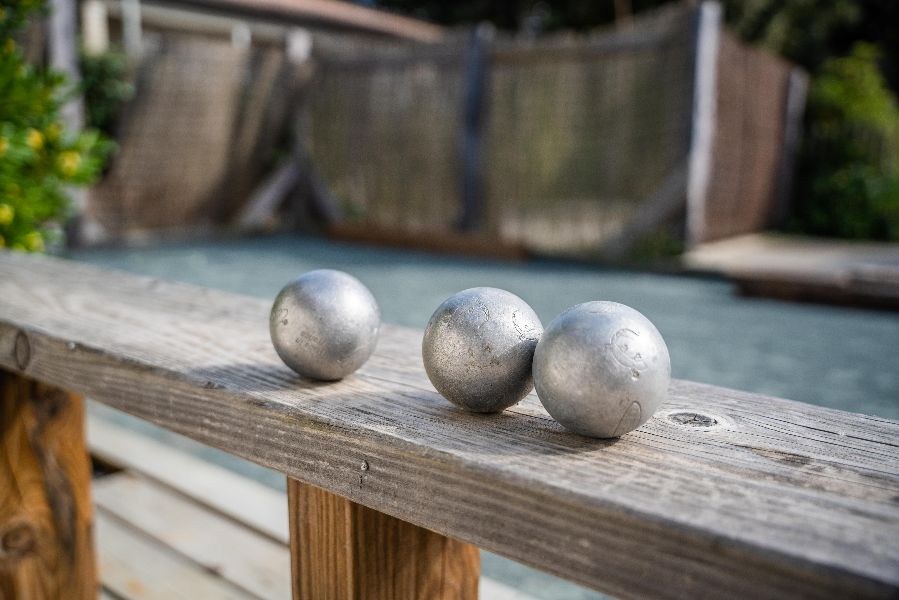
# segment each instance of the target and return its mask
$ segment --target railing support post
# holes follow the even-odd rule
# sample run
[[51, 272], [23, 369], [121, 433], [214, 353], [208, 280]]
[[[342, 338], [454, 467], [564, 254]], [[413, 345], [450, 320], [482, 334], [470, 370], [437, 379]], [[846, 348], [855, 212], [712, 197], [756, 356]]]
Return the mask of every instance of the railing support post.
[[288, 478], [293, 589], [294, 599], [330, 598], [334, 599], [409, 600], [420, 598], [447, 600], [477, 599], [480, 566], [478, 548], [438, 534], [371, 509], [315, 487]]
[[[92, 509], [90, 493], [91, 468], [84, 438], [84, 402], [81, 397], [0, 369], [0, 597], [9, 598], [95, 600], [98, 591], [92, 536]], [[17, 352], [27, 339], [17, 346]]]

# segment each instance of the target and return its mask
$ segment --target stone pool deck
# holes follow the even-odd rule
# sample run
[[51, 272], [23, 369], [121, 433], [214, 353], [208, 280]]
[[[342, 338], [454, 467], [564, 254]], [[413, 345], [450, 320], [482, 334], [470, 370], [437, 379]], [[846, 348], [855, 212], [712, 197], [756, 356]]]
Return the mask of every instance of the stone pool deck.
[[769, 234], [752, 234], [700, 245], [683, 256], [684, 265], [690, 270], [719, 273], [734, 281], [740, 294], [750, 296], [761, 296], [790, 300], [873, 307], [899, 310], [899, 243], [858, 242], [809, 238]]

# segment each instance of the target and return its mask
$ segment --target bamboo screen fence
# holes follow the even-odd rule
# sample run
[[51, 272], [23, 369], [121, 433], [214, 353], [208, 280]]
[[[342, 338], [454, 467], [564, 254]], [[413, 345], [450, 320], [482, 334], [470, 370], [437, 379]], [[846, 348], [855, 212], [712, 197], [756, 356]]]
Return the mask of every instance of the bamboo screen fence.
[[[302, 144], [341, 211], [341, 223], [372, 231], [427, 235], [463, 232], [545, 253], [591, 255], [662, 229], [698, 242], [765, 227], [782, 211], [789, 186], [789, 161], [803, 102], [796, 69], [771, 55], [746, 47], [713, 21], [711, 96], [711, 142], [704, 152], [709, 174], [699, 203], [688, 200], [697, 140], [701, 17], [709, 3], [694, 7], [674, 2], [669, 7], [637, 17], [629, 26], [588, 36], [556, 35], [531, 39], [456, 30], [436, 44], [413, 44], [348, 34], [313, 33], [312, 60], [299, 65], [277, 44], [239, 46], [226, 38], [170, 31], [149, 32], [137, 71], [137, 95], [123, 113], [119, 135], [120, 150], [104, 180], [91, 193], [86, 212], [109, 239], [227, 225], [275, 162], [278, 143], [293, 129], [303, 132]], [[294, 115], [301, 115], [302, 128], [290, 125]]]

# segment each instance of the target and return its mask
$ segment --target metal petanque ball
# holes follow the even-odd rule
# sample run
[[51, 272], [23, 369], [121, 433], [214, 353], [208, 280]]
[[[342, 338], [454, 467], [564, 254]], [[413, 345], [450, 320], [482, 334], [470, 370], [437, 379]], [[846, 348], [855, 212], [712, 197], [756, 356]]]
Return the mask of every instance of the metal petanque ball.
[[527, 303], [512, 293], [496, 288], [480, 287], [461, 291], [443, 302], [432, 315], [425, 331], [422, 344], [422, 355], [427, 375], [437, 390], [450, 402], [469, 411], [483, 413], [498, 412], [518, 402], [533, 389], [531, 367], [534, 350], [543, 328], [539, 318]]
[[627, 306], [613, 302], [596, 301], [580, 304], [569, 309], [552, 321], [546, 329], [536, 349], [533, 366], [535, 386], [538, 396], [549, 414], [569, 430], [591, 437], [606, 438], [617, 437], [635, 429], [647, 421], [665, 400], [670, 379], [670, 358], [666, 344], [655, 326], [641, 313]]
[[321, 380], [338, 380], [357, 370], [371, 355], [376, 345], [380, 324], [380, 312], [374, 297], [362, 283], [349, 274], [337, 270], [323, 269], [307, 272], [283, 288], [275, 299], [270, 316], [270, 335], [276, 351], [285, 364], [304, 377]]

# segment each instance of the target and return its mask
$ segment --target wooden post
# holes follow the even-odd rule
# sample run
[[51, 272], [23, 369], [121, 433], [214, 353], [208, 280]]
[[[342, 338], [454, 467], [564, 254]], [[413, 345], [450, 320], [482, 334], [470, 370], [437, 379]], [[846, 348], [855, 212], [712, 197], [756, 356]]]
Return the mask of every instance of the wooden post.
[[473, 30], [466, 53], [464, 102], [463, 111], [461, 158], [462, 173], [461, 190], [461, 211], [458, 224], [458, 229], [465, 232], [476, 230], [483, 224], [485, 195], [485, 160], [484, 153], [487, 105], [487, 87], [489, 79], [489, 49], [493, 36], [493, 29], [489, 24], [481, 23]]
[[686, 230], [687, 245], [691, 248], [705, 239], [706, 202], [712, 167], [716, 119], [718, 54], [722, 17], [721, 5], [713, 1], [705, 1], [696, 9], [692, 117], [687, 185], [687, 207]]
[[294, 599], [329, 598], [333, 599], [408, 600], [423, 598], [442, 600], [477, 599], [480, 566], [478, 549], [468, 544], [454, 540], [371, 509], [326, 491], [288, 478], [288, 495]]
[[89, 53], [94, 55], [103, 54], [109, 50], [109, 37], [108, 14], [107, 6], [103, 0], [85, 0], [81, 5], [82, 38], [84, 50]]
[[781, 149], [781, 156], [777, 172], [773, 208], [770, 220], [771, 225], [782, 225], [789, 214], [792, 190], [792, 180], [802, 135], [802, 121], [805, 109], [809, 80], [808, 74], [798, 66], [790, 70], [784, 102], [784, 126]]
[[[84, 402], [79, 396], [0, 370], [0, 505], [0, 598], [56, 599], [96, 599], [98, 590], [92, 539], [92, 508], [90, 494], [90, 465], [84, 437]], [[15, 344], [18, 349], [28, 341]]]

